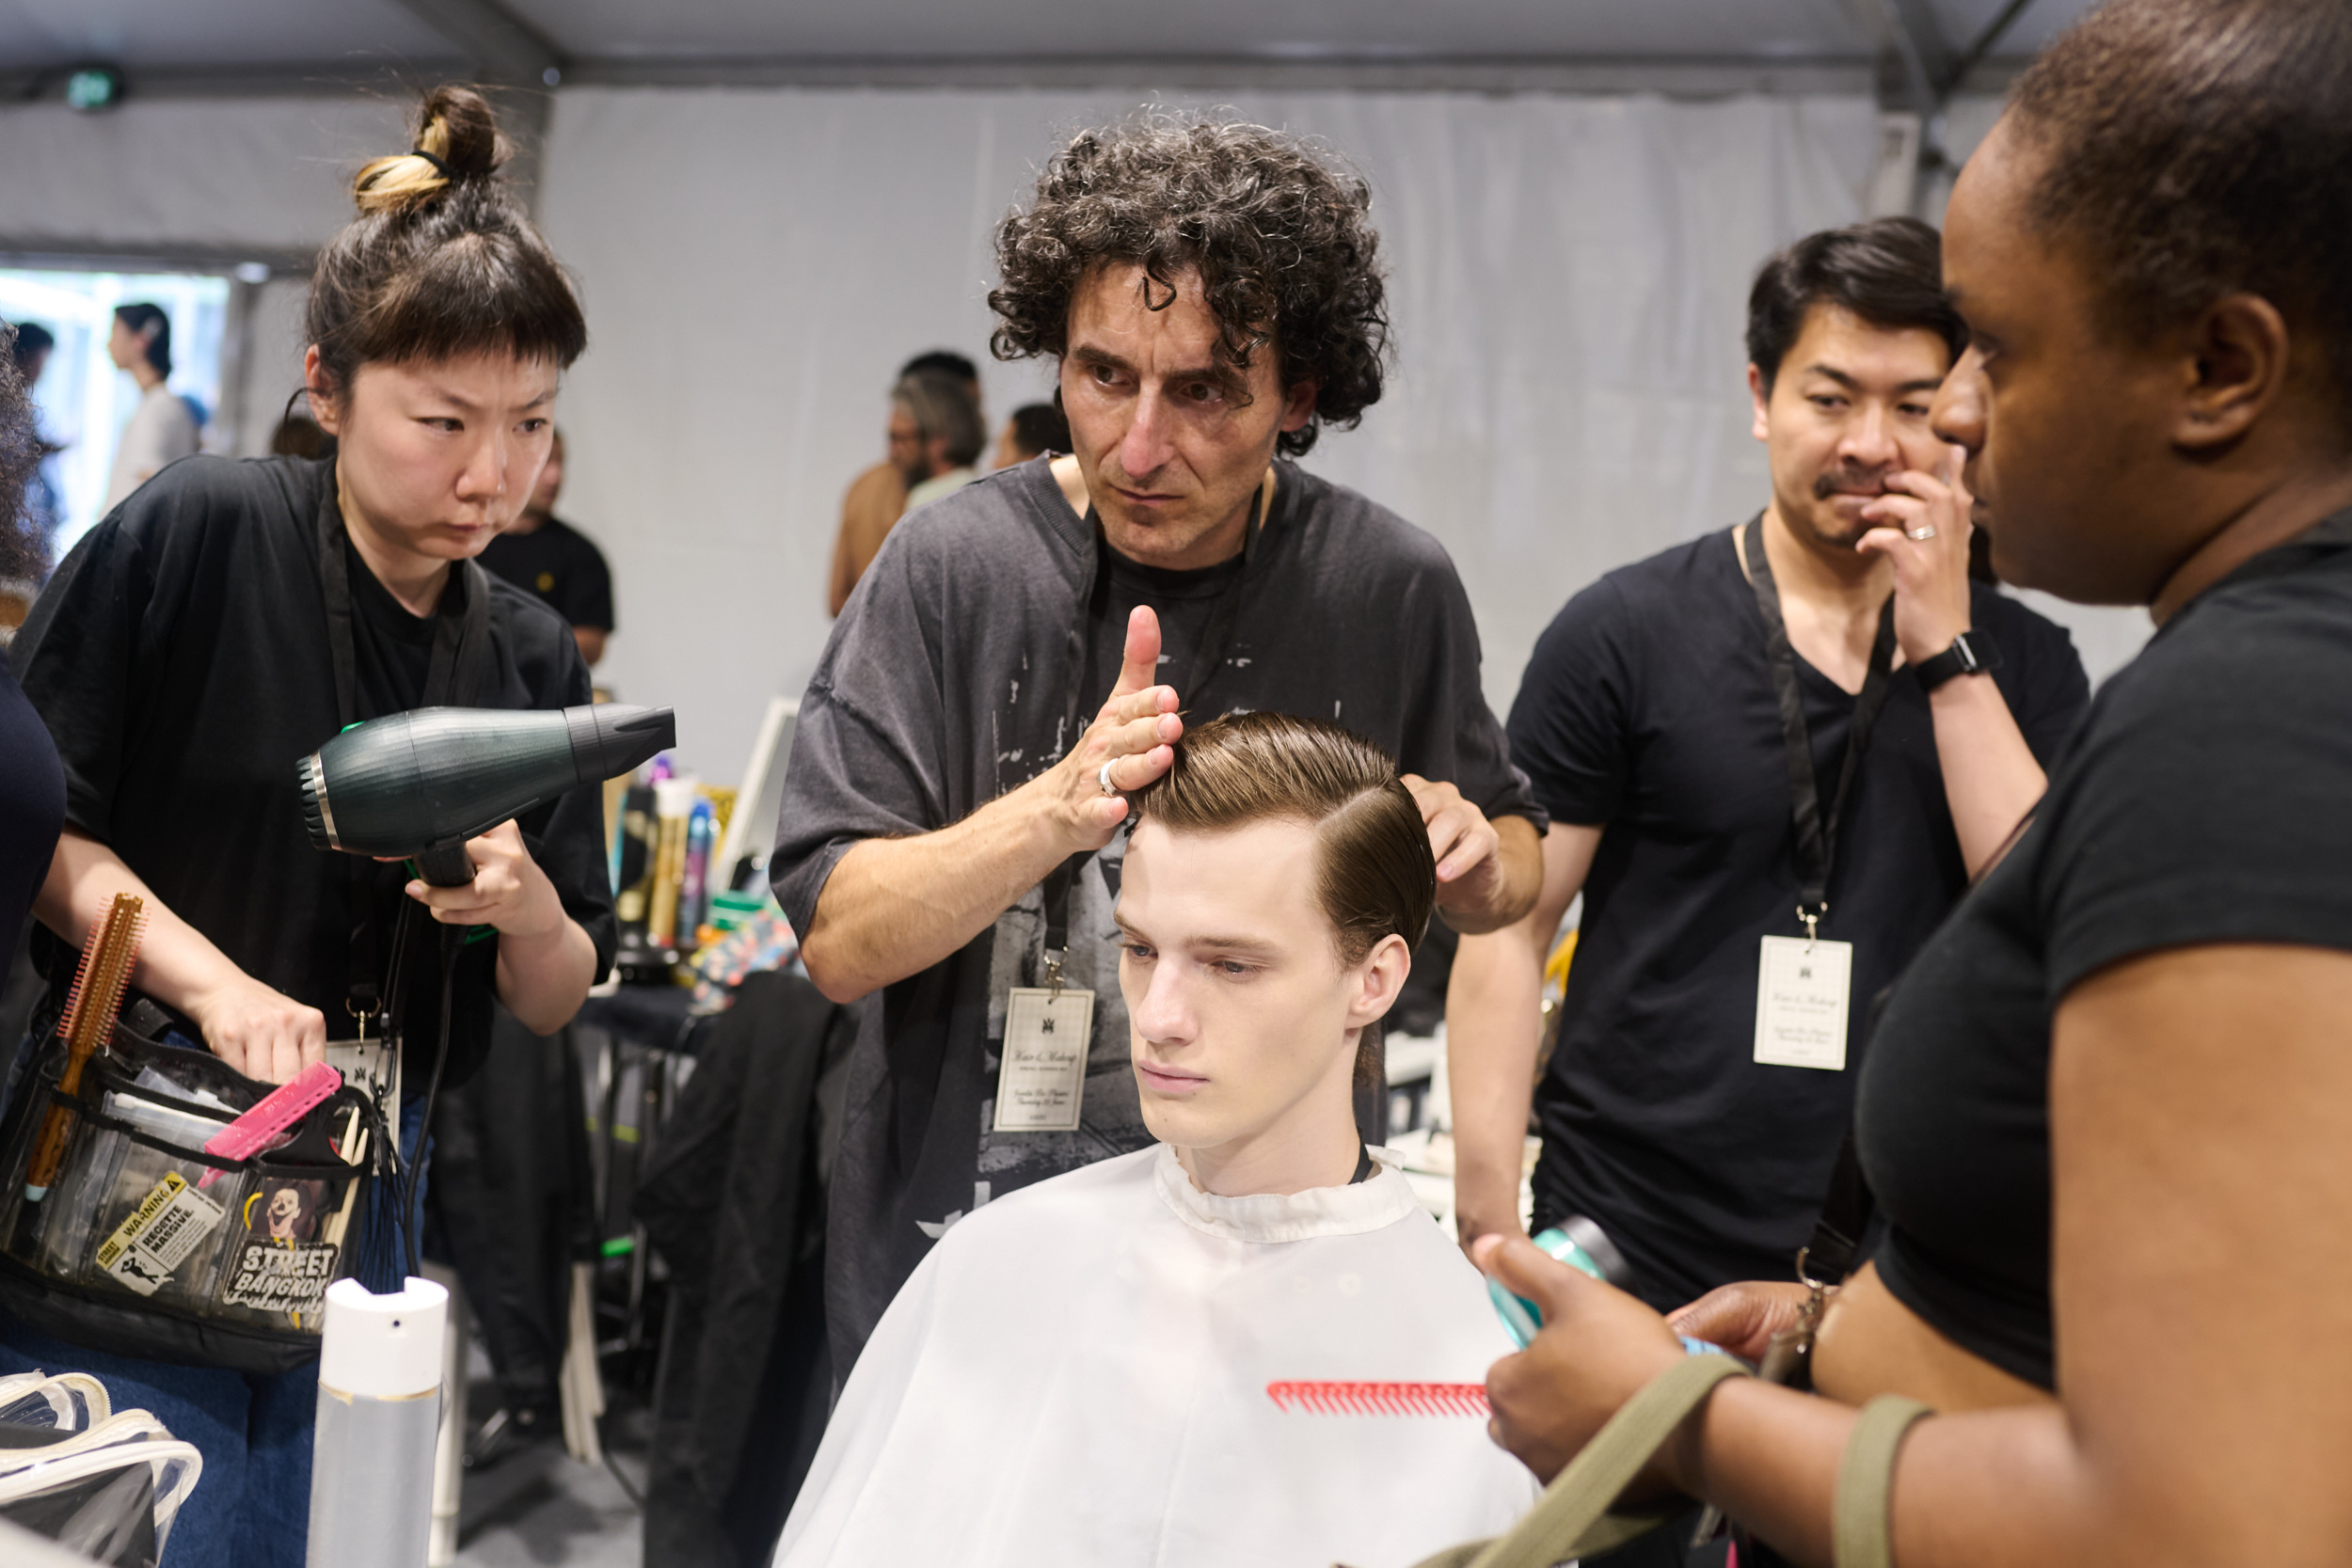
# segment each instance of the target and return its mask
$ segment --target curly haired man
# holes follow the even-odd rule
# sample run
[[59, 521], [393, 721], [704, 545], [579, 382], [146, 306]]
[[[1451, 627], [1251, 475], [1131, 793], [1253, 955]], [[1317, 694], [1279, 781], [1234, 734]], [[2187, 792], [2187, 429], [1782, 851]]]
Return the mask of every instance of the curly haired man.
[[1335, 721], [1397, 757], [1431, 836], [1441, 915], [1460, 931], [1492, 931], [1524, 915], [1538, 886], [1541, 818], [1479, 689], [1479, 641], [1463, 588], [1438, 543], [1374, 502], [1296, 467], [1325, 424], [1348, 428], [1379, 395], [1387, 341], [1385, 297], [1366, 185], [1291, 139], [1257, 126], [1160, 115], [1078, 135], [1041, 171], [1032, 201], [999, 226], [996, 355], [1056, 359], [1074, 452], [998, 470], [894, 531], [828, 643], [802, 706], [772, 875], [815, 982], [836, 1001], [868, 997], [849, 1074], [829, 1204], [827, 1305], [836, 1378], [842, 1377], [894, 1294], [946, 1228], [995, 1196], [1149, 1144], [1129, 1062], [1115, 921], [1127, 799], [1165, 772], [1184, 727], [1232, 710], [1276, 711]]

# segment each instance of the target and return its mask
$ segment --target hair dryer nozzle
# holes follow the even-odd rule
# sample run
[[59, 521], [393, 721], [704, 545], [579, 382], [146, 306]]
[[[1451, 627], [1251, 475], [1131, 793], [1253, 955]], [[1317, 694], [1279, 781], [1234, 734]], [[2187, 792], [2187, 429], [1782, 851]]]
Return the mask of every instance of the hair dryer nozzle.
[[661, 751], [675, 746], [675, 710], [617, 704], [606, 704], [567, 708], [564, 712], [580, 782], [599, 783], [633, 769]]

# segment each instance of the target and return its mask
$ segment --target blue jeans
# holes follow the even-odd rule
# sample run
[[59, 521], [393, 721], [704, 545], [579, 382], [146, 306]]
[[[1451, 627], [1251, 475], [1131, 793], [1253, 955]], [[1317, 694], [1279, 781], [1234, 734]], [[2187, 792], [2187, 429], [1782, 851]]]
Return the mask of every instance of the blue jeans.
[[[0, 1313], [0, 1373], [86, 1371], [103, 1382], [113, 1407], [148, 1409], [176, 1437], [192, 1443], [202, 1454], [202, 1474], [173, 1526], [160, 1568], [304, 1568], [318, 1386], [315, 1363], [287, 1372], [264, 1375], [143, 1359], [69, 1344]], [[403, 1106], [401, 1135], [404, 1155], [414, 1160], [422, 1130], [422, 1101], [414, 1099]], [[424, 1184], [421, 1171], [415, 1191], [420, 1213]]]

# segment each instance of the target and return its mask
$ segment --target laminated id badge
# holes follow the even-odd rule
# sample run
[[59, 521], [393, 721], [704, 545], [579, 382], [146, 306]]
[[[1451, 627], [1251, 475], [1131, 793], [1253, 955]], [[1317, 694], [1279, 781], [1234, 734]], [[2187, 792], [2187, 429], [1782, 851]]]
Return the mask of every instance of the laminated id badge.
[[1755, 1061], [1761, 1064], [1842, 1071], [1846, 1063], [1851, 943], [1838, 941], [1766, 935], [1761, 939], [1755, 1035]]
[[388, 1127], [399, 1126], [401, 1082], [401, 1053], [397, 1041], [379, 1037], [326, 1041], [325, 1048], [325, 1062], [338, 1070], [345, 1083], [360, 1089], [371, 1098]]
[[1018, 987], [1009, 990], [993, 1126], [995, 1132], [1074, 1131], [1078, 1128], [1096, 995], [1089, 987], [1062, 986], [1057, 988]]

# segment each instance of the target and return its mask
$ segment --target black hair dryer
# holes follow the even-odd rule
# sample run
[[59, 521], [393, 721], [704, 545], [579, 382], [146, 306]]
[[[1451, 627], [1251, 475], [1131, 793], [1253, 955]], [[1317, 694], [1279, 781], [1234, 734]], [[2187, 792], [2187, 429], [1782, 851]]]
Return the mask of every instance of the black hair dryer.
[[356, 854], [415, 860], [426, 883], [463, 887], [474, 879], [465, 842], [557, 795], [627, 772], [676, 742], [674, 709], [607, 704], [548, 711], [434, 707], [388, 716], [351, 726], [296, 764], [305, 816], [313, 844]]

